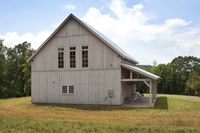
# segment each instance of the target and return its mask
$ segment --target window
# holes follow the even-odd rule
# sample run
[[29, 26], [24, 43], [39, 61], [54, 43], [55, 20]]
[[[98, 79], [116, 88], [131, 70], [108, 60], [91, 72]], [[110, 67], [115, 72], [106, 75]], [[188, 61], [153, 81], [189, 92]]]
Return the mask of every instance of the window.
[[76, 66], [76, 50], [75, 52], [76, 48], [77, 47], [70, 47], [70, 68], [75, 68]]
[[88, 67], [88, 46], [82, 46], [82, 67]]
[[58, 68], [64, 68], [64, 48], [58, 48]]
[[62, 92], [63, 94], [67, 94], [67, 86], [62, 86]]
[[69, 93], [72, 94], [74, 93], [74, 86], [69, 86]]

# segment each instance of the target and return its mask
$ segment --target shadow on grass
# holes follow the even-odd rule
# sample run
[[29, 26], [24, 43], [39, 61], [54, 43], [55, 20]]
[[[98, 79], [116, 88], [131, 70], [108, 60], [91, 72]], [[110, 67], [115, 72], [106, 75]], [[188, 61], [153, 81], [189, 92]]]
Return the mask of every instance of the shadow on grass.
[[37, 106], [46, 107], [50, 109], [50, 108], [54, 109], [53, 108], [57, 109], [56, 108], [76, 109], [80, 110], [93, 111], [108, 111], [123, 110], [123, 111], [128, 110], [126, 111], [131, 110], [140, 110], [153, 109], [149, 107], [124, 107], [120, 105], [110, 105], [112, 106], [106, 105], [92, 105], [88, 104], [90, 105], [86, 104], [87, 105], [79, 104], [60, 104], [44, 103], [34, 103], [31, 105]]
[[69, 105], [63, 104], [48, 104], [44, 103], [46, 104], [40, 103], [35, 103], [32, 105], [38, 106], [42, 106], [50, 108], [58, 108], [56, 107], [65, 108], [77, 109], [81, 110], [96, 111], [106, 111], [121, 110], [134, 110], [141, 109], [141, 108], [125, 107], [118, 105], [120, 106], [114, 105], [109, 106], [107, 105], [81, 105], [83, 104], [78, 105], [68, 104]]
[[168, 104], [167, 97], [165, 96], [161, 96], [160, 98], [159, 96], [157, 100], [154, 108], [157, 109], [169, 110], [168, 109]]
[[[120, 106], [110, 105], [112, 106], [104, 105], [87, 105], [79, 104], [81, 105], [75, 104], [77, 105], [73, 104], [59, 104], [37, 103], [32, 104], [36, 106], [40, 107], [38, 106], [43, 106], [49, 108], [67, 108], [83, 110], [94, 111], [104, 111], [121, 110], [134, 110], [147, 109], [151, 109], [152, 108], [147, 108], [131, 107], [125, 107], [118, 105]], [[165, 96], [161, 96], [160, 98], [159, 96], [154, 107], [155, 109], [159, 109], [168, 110], [168, 106], [167, 97]]]

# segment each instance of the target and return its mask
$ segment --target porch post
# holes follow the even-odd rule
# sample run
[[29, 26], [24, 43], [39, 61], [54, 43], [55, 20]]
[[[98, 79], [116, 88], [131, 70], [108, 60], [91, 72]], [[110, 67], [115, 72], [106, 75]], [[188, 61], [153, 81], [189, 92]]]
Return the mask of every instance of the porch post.
[[136, 83], [134, 81], [133, 88], [134, 93], [135, 93], [137, 88], [136, 87]]
[[150, 80], [149, 95], [149, 105], [152, 106], [152, 80]]
[[130, 71], [130, 79], [132, 79], [133, 75], [132, 76], [132, 71]]
[[157, 82], [155, 80], [155, 100], [157, 96]]
[[155, 81], [152, 81], [152, 104], [154, 102], [155, 96]]

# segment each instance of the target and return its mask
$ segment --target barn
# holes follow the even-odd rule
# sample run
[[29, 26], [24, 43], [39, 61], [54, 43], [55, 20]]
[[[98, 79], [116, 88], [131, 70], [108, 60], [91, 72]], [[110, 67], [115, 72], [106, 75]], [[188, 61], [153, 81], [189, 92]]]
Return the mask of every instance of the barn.
[[[156, 82], [160, 77], [141, 69], [136, 66], [139, 62], [130, 56], [105, 36], [72, 14], [70, 14], [52, 34], [47, 39], [28, 60], [31, 64], [31, 91], [32, 103], [49, 103], [72, 104], [81, 104], [104, 105], [120, 105], [143, 106], [153, 106], [156, 100], [156, 91], [157, 93]], [[144, 96], [136, 91], [136, 82], [143, 82], [149, 87], [149, 96]]]

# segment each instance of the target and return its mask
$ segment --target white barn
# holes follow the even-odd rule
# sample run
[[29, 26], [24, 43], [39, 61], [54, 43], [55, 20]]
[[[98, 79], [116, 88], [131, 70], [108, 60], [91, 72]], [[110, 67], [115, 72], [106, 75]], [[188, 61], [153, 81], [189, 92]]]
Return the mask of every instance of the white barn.
[[149, 88], [148, 106], [153, 106], [156, 99], [156, 80], [160, 77], [141, 69], [136, 66], [138, 62], [126, 53], [115, 44], [93, 28], [72, 14], [70, 14], [62, 23], [36, 51], [30, 58], [28, 61], [31, 62], [31, 95], [33, 103], [50, 103], [73, 104], [85, 104], [108, 105], [108, 104], [115, 105], [125, 105], [125, 98], [136, 92], [136, 88], [135, 82], [144, 82]]

